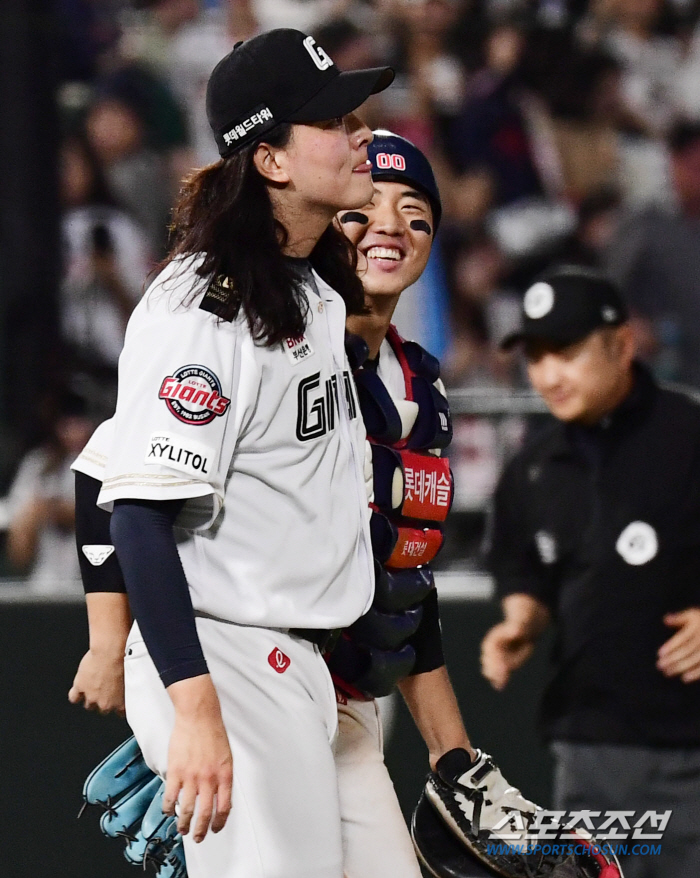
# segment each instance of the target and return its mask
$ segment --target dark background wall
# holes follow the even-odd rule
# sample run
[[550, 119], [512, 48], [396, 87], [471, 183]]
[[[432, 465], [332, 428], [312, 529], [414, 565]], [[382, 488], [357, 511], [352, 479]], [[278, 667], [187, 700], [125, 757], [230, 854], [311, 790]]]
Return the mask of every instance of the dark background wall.
[[[0, 691], [0, 817], [5, 842], [0, 855], [1, 878], [48, 876], [55, 878], [131, 878], [137, 874], [122, 858], [121, 843], [102, 837], [98, 827], [99, 813], [90, 810], [78, 821], [82, 783], [88, 772], [130, 733], [125, 722], [113, 717], [101, 717], [69, 705], [66, 696], [78, 663], [87, 645], [86, 617], [83, 605], [0, 605], [0, 626], [3, 658]], [[485, 602], [449, 603], [443, 607], [443, 624], [448, 661], [472, 742], [492, 752], [509, 781], [520, 786], [525, 794], [548, 805], [549, 767], [546, 754], [537, 741], [534, 720], [539, 680], [544, 669], [542, 652], [519, 675], [510, 691], [498, 696], [478, 675], [478, 649], [481, 636], [498, 615], [495, 606]], [[406, 814], [415, 805], [427, 768], [427, 755], [406, 711], [401, 708], [389, 744], [387, 760]]]
[[60, 133], [55, 99], [58, 77], [59, 24], [52, 0], [1, 0], [0, 5], [0, 211], [0, 449], [0, 490], [4, 489], [10, 471], [15, 462], [16, 449], [32, 439], [39, 422], [39, 404], [57, 369], [57, 292], [59, 273], [59, 214], [56, 167]]

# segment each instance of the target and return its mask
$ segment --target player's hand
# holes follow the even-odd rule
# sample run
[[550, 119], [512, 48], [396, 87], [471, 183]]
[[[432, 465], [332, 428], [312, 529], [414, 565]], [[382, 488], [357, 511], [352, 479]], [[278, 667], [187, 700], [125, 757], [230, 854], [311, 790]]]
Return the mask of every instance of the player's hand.
[[107, 653], [99, 653], [90, 648], [81, 661], [68, 696], [70, 702], [77, 705], [83, 703], [87, 710], [96, 710], [103, 714], [115, 712], [122, 716], [125, 716], [123, 651], [115, 654]]
[[657, 656], [657, 668], [665, 675], [669, 677], [679, 676], [684, 683], [689, 683], [700, 679], [700, 608], [690, 608], [680, 612], [667, 614], [662, 621], [668, 626], [679, 630], [659, 648]]
[[233, 761], [228, 739], [223, 723], [217, 694], [209, 674], [176, 682], [167, 688], [175, 706], [176, 718], [170, 742], [165, 793], [163, 800], [163, 812], [171, 815], [175, 813], [175, 805], [179, 799], [178, 831], [185, 835], [190, 829], [196, 805], [197, 811], [192, 831], [193, 841], [201, 843], [210, 827], [213, 833], [220, 831], [224, 826], [231, 808]]
[[509, 680], [511, 673], [523, 665], [532, 654], [535, 645], [534, 640], [523, 631], [523, 627], [518, 623], [506, 620], [498, 624], [489, 630], [482, 641], [481, 650], [481, 668], [483, 676], [499, 691], [503, 689]]

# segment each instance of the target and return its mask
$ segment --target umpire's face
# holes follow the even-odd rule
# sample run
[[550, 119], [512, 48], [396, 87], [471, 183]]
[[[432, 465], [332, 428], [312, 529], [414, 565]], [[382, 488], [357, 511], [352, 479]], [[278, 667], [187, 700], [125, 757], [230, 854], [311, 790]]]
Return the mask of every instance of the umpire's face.
[[597, 330], [581, 340], [563, 347], [544, 340], [528, 340], [525, 349], [529, 377], [535, 390], [540, 394], [553, 415], [564, 422], [578, 422], [589, 425], [595, 424], [619, 405], [631, 390], [633, 379], [632, 365], [635, 349], [633, 332], [627, 323], [622, 326]]

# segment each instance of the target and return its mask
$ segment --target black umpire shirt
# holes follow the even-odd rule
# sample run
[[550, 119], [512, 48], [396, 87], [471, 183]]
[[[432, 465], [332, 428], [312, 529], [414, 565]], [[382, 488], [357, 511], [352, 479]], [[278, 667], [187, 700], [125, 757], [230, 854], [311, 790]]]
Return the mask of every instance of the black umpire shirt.
[[597, 427], [589, 428], [553, 421], [521, 450], [504, 472], [496, 492], [489, 561], [500, 596], [521, 592], [538, 598], [548, 606], [555, 622], [553, 672], [543, 699], [541, 716], [544, 735], [550, 739], [664, 746], [700, 746], [700, 683], [683, 684], [679, 678], [666, 678], [656, 667], [657, 649], [677, 630], [662, 624], [664, 614], [700, 605], [700, 404], [681, 392], [658, 387], [647, 371], [637, 365], [635, 385], [629, 397]]

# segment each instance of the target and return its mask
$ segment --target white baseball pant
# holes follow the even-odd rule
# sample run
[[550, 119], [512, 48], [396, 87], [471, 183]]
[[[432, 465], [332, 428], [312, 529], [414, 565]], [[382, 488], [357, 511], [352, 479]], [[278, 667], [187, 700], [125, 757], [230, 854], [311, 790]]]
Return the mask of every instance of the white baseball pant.
[[383, 758], [382, 726], [376, 701], [363, 701], [348, 699], [347, 704], [338, 704], [338, 734], [335, 745], [335, 761], [338, 779], [342, 828], [344, 867], [347, 878], [421, 878], [421, 874], [408, 830]]
[[[217, 834], [209, 833], [199, 845], [185, 835], [185, 852], [189, 878], [343, 878], [343, 858], [337, 781], [332, 746], [337, 730], [336, 698], [330, 676], [317, 646], [277, 630], [234, 625], [206, 618], [197, 618], [197, 630], [219, 698], [233, 756], [234, 777], [232, 809], [224, 829]], [[138, 626], [134, 626], [126, 646], [125, 675], [127, 718], [149, 766], [162, 777], [166, 777], [168, 745], [174, 721], [174, 708], [144, 645]]]

